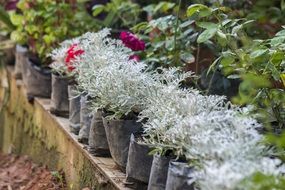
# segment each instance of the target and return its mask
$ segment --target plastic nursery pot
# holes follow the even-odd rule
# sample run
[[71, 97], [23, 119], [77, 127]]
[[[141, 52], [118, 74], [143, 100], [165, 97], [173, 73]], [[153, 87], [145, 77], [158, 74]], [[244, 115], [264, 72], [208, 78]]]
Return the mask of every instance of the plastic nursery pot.
[[80, 129], [78, 139], [78, 141], [84, 144], [88, 144], [89, 135], [90, 131], [91, 122], [92, 118], [92, 115], [90, 109], [90, 103], [88, 100], [88, 96], [86, 95], [81, 95], [81, 97], [80, 104], [81, 102], [80, 109]]
[[26, 88], [28, 97], [32, 97], [36, 96], [39, 97], [50, 98], [51, 92], [51, 69], [46, 67], [42, 67], [35, 64], [32, 60], [27, 57], [26, 58], [26, 63], [22, 65], [23, 67], [23, 75], [24, 73], [23, 80], [24, 84]]
[[15, 61], [15, 47], [11, 47], [11, 48], [4, 49], [4, 54], [5, 56], [1, 59], [3, 59], [3, 63], [5, 63], [7, 65], [14, 65]]
[[177, 162], [171, 161], [169, 165], [169, 167], [167, 177], [166, 190], [173, 190], [177, 189], [182, 190], [194, 190], [194, 184], [193, 184], [191, 175], [194, 169], [187, 164], [188, 163]]
[[78, 135], [80, 128], [80, 101], [81, 97], [76, 91], [76, 86], [75, 84], [72, 84], [68, 85], [68, 90], [69, 108], [69, 123], [70, 131], [75, 134]]
[[51, 110], [50, 108], [51, 113], [52, 113], [58, 116], [67, 117], [69, 113], [69, 108], [68, 91], [68, 87], [69, 77], [63, 76], [58, 75], [53, 73], [52, 76], [52, 84], [51, 103]]
[[102, 111], [99, 110], [93, 114], [93, 117], [91, 121], [90, 131], [88, 143], [89, 145], [88, 151], [92, 154], [96, 156], [99, 156], [106, 157], [110, 156], [110, 153], [107, 139], [106, 134], [103, 123], [102, 116]]
[[103, 122], [106, 133], [107, 138], [109, 147], [111, 154], [112, 157], [117, 166], [118, 166], [124, 173], [126, 168], [128, 156], [129, 147], [131, 134], [137, 132], [142, 129], [141, 128], [141, 123], [137, 123], [136, 120], [110, 120], [105, 117], [103, 117]]
[[168, 169], [171, 158], [158, 155], [154, 155], [152, 164], [151, 169], [150, 177], [149, 179], [148, 190], [165, 190], [167, 178]]
[[134, 182], [135, 189], [147, 189], [147, 185], [149, 180], [150, 173], [153, 159], [153, 155], [149, 155], [150, 149], [146, 144], [139, 143], [136, 138], [134, 134], [132, 134], [130, 140], [130, 144], [129, 148], [127, 165], [126, 170], [127, 182]]
[[26, 47], [20, 45], [16, 45], [15, 58], [15, 69], [14, 74], [16, 79], [21, 79], [22, 77], [22, 68], [25, 63], [26, 65], [26, 55], [27, 51], [28, 51]]

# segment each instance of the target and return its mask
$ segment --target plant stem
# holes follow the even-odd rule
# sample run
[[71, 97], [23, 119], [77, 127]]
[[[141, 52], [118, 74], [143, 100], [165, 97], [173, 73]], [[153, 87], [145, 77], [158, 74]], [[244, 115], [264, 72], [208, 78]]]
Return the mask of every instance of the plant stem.
[[181, 5], [182, 0], [178, 0], [178, 8], [176, 22], [175, 26], [174, 39], [174, 51], [176, 55], [177, 56], [175, 56], [177, 60], [177, 57], [178, 53], [176, 52], [177, 48], [177, 36], [179, 24], [179, 16]]
[[200, 55], [200, 45], [198, 42], [197, 47], [196, 57], [195, 64], [195, 74], [199, 73], [198, 72], [199, 57]]

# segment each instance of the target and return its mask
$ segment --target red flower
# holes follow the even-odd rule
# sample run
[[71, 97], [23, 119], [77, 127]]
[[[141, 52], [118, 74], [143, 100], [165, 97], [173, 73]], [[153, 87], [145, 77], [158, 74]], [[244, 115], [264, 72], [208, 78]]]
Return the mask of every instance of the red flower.
[[67, 51], [67, 55], [65, 59], [65, 64], [70, 72], [74, 70], [75, 68], [72, 63], [73, 59], [74, 61], [76, 57], [82, 55], [84, 52], [84, 50], [79, 49], [75, 49], [78, 45], [79, 44], [74, 44], [72, 45], [71, 45], [69, 49]]
[[143, 41], [139, 39], [138, 38], [138, 37], [133, 34], [129, 32], [128, 32], [125, 31], [120, 33], [120, 38], [125, 46], [133, 50], [134, 51], [143, 51], [145, 49], [145, 45], [144, 41]]

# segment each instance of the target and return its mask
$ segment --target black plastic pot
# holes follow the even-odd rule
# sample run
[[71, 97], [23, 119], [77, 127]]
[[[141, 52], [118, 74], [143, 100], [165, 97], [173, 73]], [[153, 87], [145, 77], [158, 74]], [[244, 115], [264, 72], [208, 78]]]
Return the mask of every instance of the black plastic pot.
[[30, 97], [34, 97], [34, 96], [46, 98], [50, 98], [51, 94], [51, 69], [46, 67], [42, 67], [35, 64], [32, 60], [27, 57], [26, 58], [26, 63], [22, 65], [23, 67], [23, 81], [27, 91], [27, 96]]
[[136, 122], [136, 120], [110, 120], [105, 117], [103, 117], [103, 122], [106, 133], [107, 138], [109, 147], [111, 154], [112, 157], [117, 166], [123, 171], [125, 171], [127, 163], [129, 146], [130, 142], [130, 138], [132, 133], [135, 133], [141, 130], [141, 124]]
[[69, 106], [69, 121], [70, 131], [75, 134], [78, 135], [80, 128], [80, 100], [81, 96], [76, 92], [76, 86], [75, 84], [71, 84], [69, 85], [68, 86]]
[[25, 47], [20, 45], [16, 45], [15, 58], [15, 69], [14, 74], [16, 79], [21, 79], [22, 77], [22, 68], [25, 63], [26, 65], [26, 56], [28, 49]]
[[2, 59], [3, 63], [7, 65], [14, 65], [15, 63], [15, 47], [10, 47], [12, 48], [3, 49], [4, 55], [4, 57]]
[[148, 187], [148, 190], [165, 190], [166, 186], [167, 176], [169, 164], [171, 158], [158, 155], [154, 155], [151, 170]]
[[193, 171], [193, 167], [190, 167], [187, 163], [177, 162], [172, 161], [171, 163], [170, 161], [167, 177], [166, 190], [194, 190], [194, 186], [191, 175]]
[[89, 135], [90, 131], [91, 121], [93, 116], [92, 115], [90, 108], [90, 103], [88, 100], [88, 96], [84, 95], [81, 95], [81, 97], [80, 104], [81, 102], [80, 109], [80, 125], [81, 125], [78, 138], [78, 141], [84, 144], [88, 144]]
[[93, 114], [93, 117], [91, 121], [90, 131], [88, 143], [89, 145], [88, 151], [92, 154], [96, 156], [99, 156], [106, 157], [110, 156], [110, 153], [107, 139], [106, 134], [103, 123], [102, 116], [102, 111], [98, 111]]
[[69, 109], [68, 90], [68, 86], [69, 78], [67, 77], [62, 76], [54, 74], [52, 74], [52, 84], [51, 103], [51, 110], [50, 108], [51, 113], [55, 114], [55, 115], [64, 117], [68, 117], [69, 113]]
[[127, 165], [126, 170], [127, 182], [134, 182], [135, 186], [133, 187], [136, 189], [147, 189], [147, 185], [149, 180], [150, 173], [153, 159], [153, 155], [149, 155], [150, 149], [147, 145], [139, 143], [133, 134], [132, 133], [130, 140], [130, 144], [129, 148]]

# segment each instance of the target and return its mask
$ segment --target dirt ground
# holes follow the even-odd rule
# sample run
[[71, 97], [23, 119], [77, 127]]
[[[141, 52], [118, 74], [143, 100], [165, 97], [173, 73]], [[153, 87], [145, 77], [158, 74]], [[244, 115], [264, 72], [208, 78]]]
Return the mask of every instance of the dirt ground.
[[66, 189], [64, 180], [62, 176], [57, 172], [51, 172], [45, 167], [39, 166], [33, 163], [28, 157], [24, 156], [21, 157], [12, 155], [4, 155], [0, 153], [0, 190], [61, 190]]

